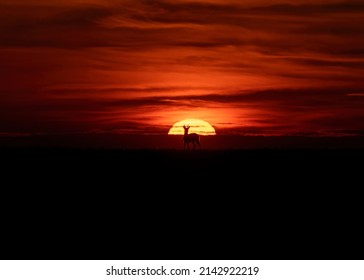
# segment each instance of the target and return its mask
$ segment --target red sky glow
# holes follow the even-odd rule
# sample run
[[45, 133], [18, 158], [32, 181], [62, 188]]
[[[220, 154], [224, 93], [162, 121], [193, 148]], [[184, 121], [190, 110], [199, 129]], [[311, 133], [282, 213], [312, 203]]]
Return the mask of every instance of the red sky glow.
[[155, 0], [70, 0], [66, 1], [16, 0], [8, 1], [0, 0], [0, 135], [102, 132], [146, 134], [166, 134], [173, 124], [184, 119], [199, 119], [209, 122], [219, 134], [264, 135], [363, 135], [364, 129], [364, 2], [354, 0], [341, 1], [329, 0], [267, 0], [261, 1], [245, 0]]

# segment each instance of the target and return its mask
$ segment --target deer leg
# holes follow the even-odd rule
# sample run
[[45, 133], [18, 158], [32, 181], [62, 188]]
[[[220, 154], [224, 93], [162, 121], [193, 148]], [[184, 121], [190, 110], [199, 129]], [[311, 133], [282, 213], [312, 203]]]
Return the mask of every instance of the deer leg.
[[197, 143], [200, 149], [201, 149], [201, 146], [200, 141], [197, 141]]

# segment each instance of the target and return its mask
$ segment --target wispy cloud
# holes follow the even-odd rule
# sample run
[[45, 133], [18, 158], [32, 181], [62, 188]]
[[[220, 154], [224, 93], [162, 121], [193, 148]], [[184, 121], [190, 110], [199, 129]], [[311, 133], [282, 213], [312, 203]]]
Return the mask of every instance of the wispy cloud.
[[364, 96], [364, 93], [348, 93], [347, 96], [357, 96], [361, 97]]

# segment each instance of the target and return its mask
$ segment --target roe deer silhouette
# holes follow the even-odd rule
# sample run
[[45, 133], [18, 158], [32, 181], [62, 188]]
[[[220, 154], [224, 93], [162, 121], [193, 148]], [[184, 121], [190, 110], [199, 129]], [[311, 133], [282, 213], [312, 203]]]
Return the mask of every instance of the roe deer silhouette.
[[197, 133], [188, 133], [188, 131], [190, 127], [189, 125], [187, 126], [185, 125], [183, 126], [184, 130], [184, 135], [183, 139], [184, 143], [184, 149], [189, 149], [189, 144], [191, 141], [194, 146], [194, 150], [196, 148], [196, 144], [198, 145], [201, 150], [200, 137]]

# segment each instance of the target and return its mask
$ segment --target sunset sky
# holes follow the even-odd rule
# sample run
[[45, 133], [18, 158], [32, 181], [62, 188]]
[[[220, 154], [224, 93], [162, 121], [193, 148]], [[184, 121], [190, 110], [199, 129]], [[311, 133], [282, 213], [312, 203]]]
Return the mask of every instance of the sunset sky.
[[181, 120], [191, 118], [207, 121], [215, 128], [217, 134], [267, 135], [308, 135], [329, 136], [364, 135], [364, 2], [360, 0], [335, 1], [331, 0], [148, 0], [0, 0], [0, 135], [83, 133], [103, 133], [167, 134], [172, 125]]

